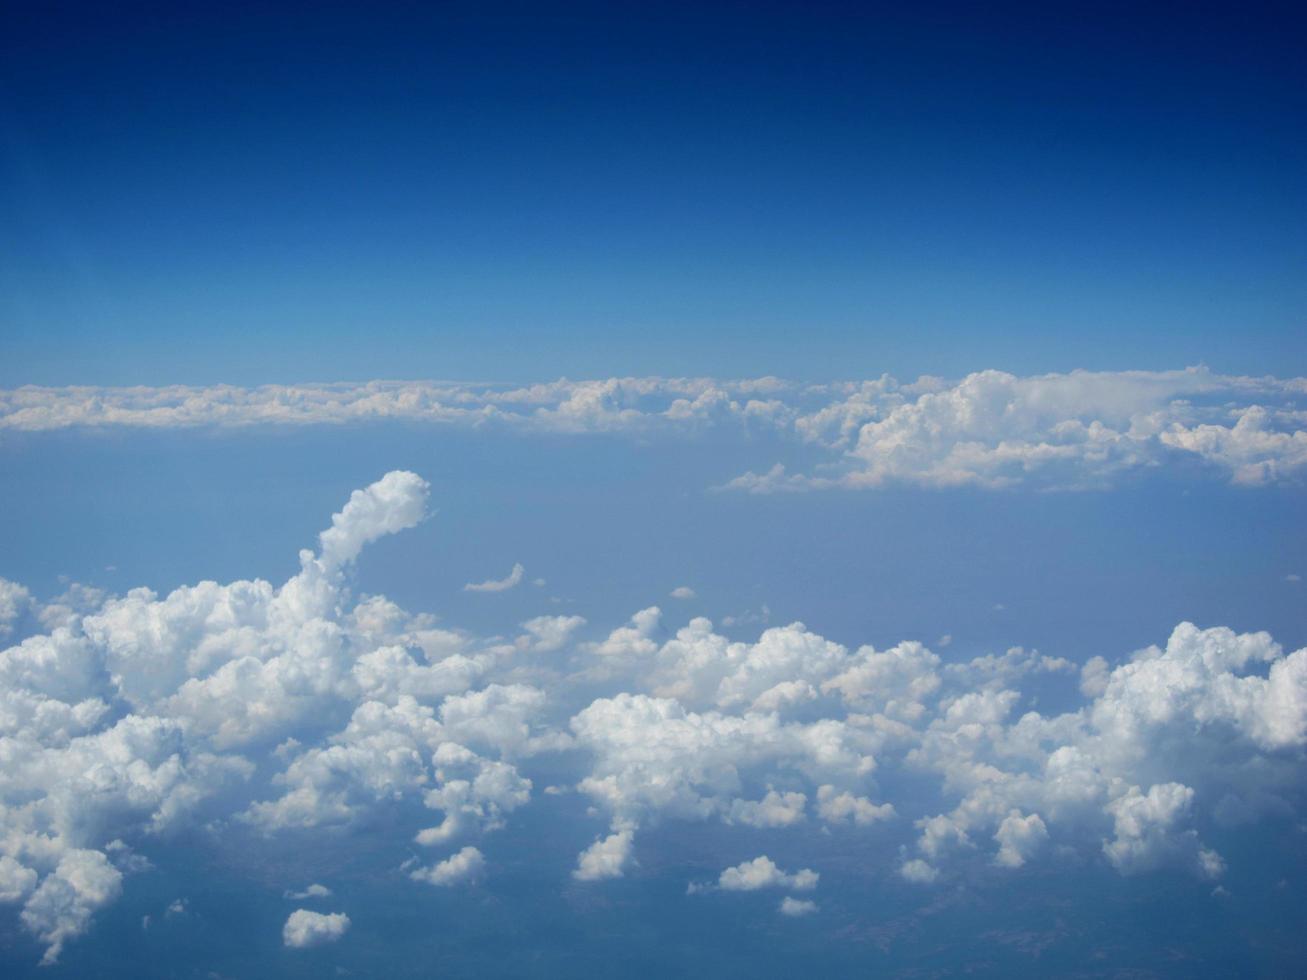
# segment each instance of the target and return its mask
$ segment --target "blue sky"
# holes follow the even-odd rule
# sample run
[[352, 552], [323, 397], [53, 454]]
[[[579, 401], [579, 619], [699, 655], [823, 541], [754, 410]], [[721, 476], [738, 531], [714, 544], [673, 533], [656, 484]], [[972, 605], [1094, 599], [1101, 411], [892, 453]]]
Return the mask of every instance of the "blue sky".
[[1304, 78], [1289, 7], [1106, 6], [1076, 13], [1013, 5], [981, 13], [959, 4], [915, 13], [882, 5], [538, 5], [399, 7], [363, 15], [347, 6], [101, 9], [50, 5], [7, 12], [0, 206], [4, 224], [5, 383], [249, 383], [382, 377], [504, 378], [670, 374], [846, 376], [847, 370], [961, 374], [982, 365], [1021, 371], [1176, 366], [1206, 361], [1226, 371], [1260, 373], [1301, 361], [1305, 146], [1301, 123]]
[[895, 7], [839, 4], [309, 6], [269, 8], [45, 5], [0, 13], [0, 841], [0, 973], [13, 977], [486, 976], [1284, 976], [1304, 973], [1307, 721], [1307, 349], [1303, 329], [1307, 173], [1300, 24], [1288, 6]]

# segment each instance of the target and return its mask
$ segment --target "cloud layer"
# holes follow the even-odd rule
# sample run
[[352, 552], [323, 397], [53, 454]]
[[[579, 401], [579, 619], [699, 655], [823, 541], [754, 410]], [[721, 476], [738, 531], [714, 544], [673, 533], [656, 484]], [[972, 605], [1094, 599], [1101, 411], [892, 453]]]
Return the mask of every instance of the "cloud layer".
[[1307, 380], [1224, 376], [1200, 367], [1177, 371], [1077, 372], [1021, 377], [990, 369], [955, 381], [926, 377], [904, 384], [892, 378], [813, 385], [764, 378], [751, 380], [636, 378], [557, 382], [521, 387], [431, 382], [381, 382], [260, 387], [66, 388], [23, 387], [0, 392], [0, 432], [107, 426], [150, 428], [317, 425], [397, 421], [544, 432], [653, 434], [716, 431], [730, 438], [760, 430], [826, 452], [827, 460], [815, 473], [791, 473], [776, 462], [726, 481], [723, 487], [755, 493], [894, 485], [1071, 488], [1104, 487], [1131, 471], [1198, 463], [1241, 485], [1258, 485], [1299, 479], [1307, 463]]
[[[405, 807], [415, 857], [395, 875], [396, 887], [480, 888], [495, 878], [495, 833], [533, 802], [535, 763], [575, 773], [570, 799], [593, 832], [561, 887], [602, 888], [607, 879], [641, 876], [640, 848], [651, 828], [679, 822], [715, 822], [752, 855], [758, 833], [784, 834], [800, 848], [809, 835], [876, 834], [906, 882], [926, 887], [966, 874], [1011, 875], [1030, 865], [1074, 857], [1131, 876], [1169, 868], [1212, 882], [1227, 870], [1211, 832], [1300, 812], [1307, 731], [1307, 649], [1287, 654], [1267, 635], [1179, 624], [1162, 645], [1078, 665], [1023, 649], [952, 662], [918, 642], [849, 648], [794, 622], [736, 641], [702, 616], [668, 624], [657, 606], [593, 633], [583, 618], [539, 615], [500, 637], [480, 638], [402, 609], [383, 596], [355, 597], [350, 584], [353, 561], [369, 542], [416, 525], [426, 514], [427, 483], [399, 470], [352, 494], [288, 581], [203, 582], [160, 596], [145, 588], [43, 605], [20, 586], [3, 582], [13, 643], [0, 656], [0, 897], [52, 961], [131, 885], [161, 833], [201, 825], [215, 833], [308, 834], [357, 825], [377, 808]], [[763, 855], [720, 871], [712, 890], [810, 892], [818, 872]], [[296, 947], [342, 939], [350, 910], [326, 914], [299, 909], [284, 924], [284, 942]], [[812, 899], [788, 894], [777, 911], [792, 918], [821, 914]], [[1051, 684], [1076, 706], [1045, 714], [1033, 695]], [[332, 898], [329, 886], [277, 885], [298, 900]], [[905, 781], [922, 788], [904, 796], [885, 789]]]

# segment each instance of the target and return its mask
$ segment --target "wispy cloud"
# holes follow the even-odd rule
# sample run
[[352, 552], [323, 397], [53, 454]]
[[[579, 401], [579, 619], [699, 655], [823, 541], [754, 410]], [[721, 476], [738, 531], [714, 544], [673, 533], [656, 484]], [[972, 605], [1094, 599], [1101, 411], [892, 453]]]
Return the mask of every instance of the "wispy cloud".
[[515, 563], [509, 575], [503, 579], [486, 581], [478, 583], [468, 583], [463, 586], [464, 591], [490, 593], [506, 591], [519, 585], [523, 579], [525, 571], [524, 566], [519, 563]]

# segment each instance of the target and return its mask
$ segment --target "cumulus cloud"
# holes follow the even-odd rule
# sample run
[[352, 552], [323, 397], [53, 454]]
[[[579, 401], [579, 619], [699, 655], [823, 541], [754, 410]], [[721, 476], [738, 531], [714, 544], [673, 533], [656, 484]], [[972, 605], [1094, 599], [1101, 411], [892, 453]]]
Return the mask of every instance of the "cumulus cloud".
[[[350, 566], [366, 543], [415, 525], [424, 516], [428, 485], [414, 474], [397, 471], [354, 493], [319, 538], [320, 550], [300, 553], [300, 571], [280, 587], [258, 580], [183, 586], [163, 598], [144, 588], [118, 596], [80, 596], [39, 632], [0, 653], [0, 899], [21, 903], [21, 921], [45, 944], [50, 962], [120, 891], [122, 874], [150, 866], [120, 838], [153, 834], [195, 821], [237, 821], [269, 834], [351, 823], [369, 809], [409, 797], [444, 815], [432, 836], [442, 840], [492, 831], [529, 798], [531, 783], [500, 755], [526, 756], [566, 742], [566, 735], [539, 730], [544, 693], [524, 684], [478, 684], [497, 669], [510, 670], [518, 646], [435, 629], [429, 617], [408, 614], [380, 596], [355, 602], [349, 590]], [[544, 647], [567, 633], [568, 623], [533, 633]], [[292, 895], [323, 898], [317, 885]]]
[[12, 632], [15, 623], [32, 604], [31, 593], [19, 583], [0, 577], [0, 637], [5, 636]]
[[1000, 846], [993, 863], [1004, 867], [1015, 868], [1020, 867], [1041, 848], [1048, 838], [1046, 826], [1038, 814], [1023, 816], [1019, 811], [1013, 810], [1002, 822], [994, 835], [994, 839]]
[[568, 642], [575, 631], [586, 624], [586, 620], [579, 616], [539, 616], [522, 624], [527, 633], [521, 646], [533, 652], [551, 652], [562, 647]]
[[1022, 377], [995, 370], [980, 371], [955, 381], [926, 377], [905, 384], [890, 377], [808, 386], [767, 378], [733, 381], [704, 378], [619, 378], [554, 382], [523, 387], [425, 382], [384, 382], [260, 387], [66, 388], [27, 387], [0, 391], [0, 430], [45, 431], [70, 427], [290, 426], [398, 421], [570, 433], [681, 433], [709, 427], [742, 437], [759, 428], [830, 453], [820, 476], [789, 472], [781, 462], [742, 474], [725, 487], [757, 493], [893, 485], [1071, 488], [1104, 487], [1128, 472], [1195, 461], [1247, 486], [1298, 479], [1307, 463], [1307, 436], [1300, 401], [1307, 392], [1306, 380], [1225, 376], [1197, 367], [1174, 371], [1073, 372]]
[[620, 830], [606, 837], [598, 839], [578, 856], [578, 865], [572, 873], [574, 878], [580, 881], [593, 881], [621, 877], [631, 860], [633, 841], [633, 833], [629, 828]]
[[[425, 515], [426, 483], [399, 471], [352, 495], [287, 582], [202, 582], [169, 592], [84, 593], [43, 604], [14, 588], [27, 619], [0, 661], [0, 896], [53, 962], [122, 891], [124, 875], [143, 869], [152, 836], [187, 827], [261, 835], [314, 834], [331, 827], [361, 830], [380, 808], [435, 859], [405, 870], [416, 880], [447, 886], [483, 875], [496, 832], [533, 801], [532, 765], [552, 788], [550, 804], [594, 821], [592, 843], [577, 855], [573, 879], [586, 883], [641, 873], [634, 858], [639, 836], [680, 821], [713, 821], [727, 835], [875, 835], [905, 880], [929, 886], [968, 868], [997, 875], [1071, 852], [1126, 876], [1173, 868], [1212, 882], [1226, 870], [1217, 829], [1296, 811], [1307, 732], [1307, 650], [1286, 653], [1268, 634], [1180, 623], [1163, 643], [1133, 652], [1106, 651], [1080, 666], [1021, 647], [949, 662], [921, 643], [848, 647], [795, 622], [731, 640], [704, 617], [667, 622], [657, 606], [605, 624], [606, 638], [574, 644], [581, 617], [536, 617], [497, 636], [481, 638], [352, 590], [353, 561], [370, 540], [415, 525]], [[810, 891], [816, 872], [783, 870], [765, 855], [723, 871], [711, 889]], [[300, 911], [288, 945], [343, 933], [347, 919]], [[1045, 713], [1027, 687], [1061, 684], [1068, 707]], [[889, 800], [877, 776], [888, 765], [915, 789]], [[323, 885], [286, 893], [296, 901], [330, 897]]]
[[302, 909], [298, 909], [290, 914], [283, 928], [283, 941], [285, 946], [293, 948], [307, 948], [335, 942], [341, 938], [351, 925], [348, 915], [341, 913], [324, 914]]
[[918, 884], [930, 884], [937, 880], [939, 876], [938, 870], [924, 860], [918, 858], [906, 860], [900, 865], [899, 873], [905, 880]]
[[509, 575], [503, 579], [486, 581], [478, 583], [468, 583], [463, 587], [465, 591], [487, 593], [492, 593], [506, 591], [519, 585], [523, 579], [525, 572], [524, 566], [519, 563], [515, 563]]
[[484, 872], [485, 860], [481, 851], [473, 846], [467, 846], [447, 859], [429, 868], [419, 868], [410, 873], [411, 879], [442, 887], [448, 887], [460, 883], [474, 881]]
[[22, 915], [23, 924], [47, 946], [42, 961], [43, 966], [57, 962], [66, 941], [85, 931], [95, 911], [117, 898], [121, 891], [122, 875], [101, 852], [75, 848], [63, 854], [54, 870], [43, 879], [24, 905]]
[[403, 471], [392, 471], [366, 489], [354, 491], [344, 508], [332, 517], [332, 526], [320, 534], [320, 560], [327, 568], [335, 568], [354, 560], [365, 545], [382, 537], [414, 526], [424, 516], [429, 485], [414, 473]]
[[678, 586], [671, 591], [669, 595], [673, 598], [683, 600], [687, 600], [696, 598], [696, 592], [688, 586]]
[[717, 884], [723, 891], [752, 891], [769, 888], [783, 888], [798, 891], [810, 891], [816, 888], [819, 878], [818, 873], [808, 869], [802, 869], [792, 874], [784, 872], [770, 859], [764, 855], [725, 870], [720, 874]]

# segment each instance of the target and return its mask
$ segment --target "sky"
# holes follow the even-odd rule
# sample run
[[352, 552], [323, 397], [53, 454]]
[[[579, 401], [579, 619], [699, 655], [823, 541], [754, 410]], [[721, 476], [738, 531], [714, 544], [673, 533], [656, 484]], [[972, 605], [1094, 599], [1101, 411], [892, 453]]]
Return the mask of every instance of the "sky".
[[7, 977], [516, 976], [1293, 976], [1307, 971], [1299, 932], [1307, 910], [1307, 330], [1307, 147], [1301, 22], [1290, 5], [587, 5], [15, 5], [0, 14], [0, 973]]
[[507, 380], [659, 374], [833, 378], [879, 374], [1177, 367], [1202, 362], [1239, 374], [1301, 369], [1306, 151], [1299, 21], [1291, 4], [930, 5], [836, 4], [391, 4], [362, 14], [355, 5], [87, 5], [7, 4], [0, 74], [0, 219], [6, 227], [0, 271], [9, 356], [0, 370], [2, 383], [259, 383], [407, 377]]

